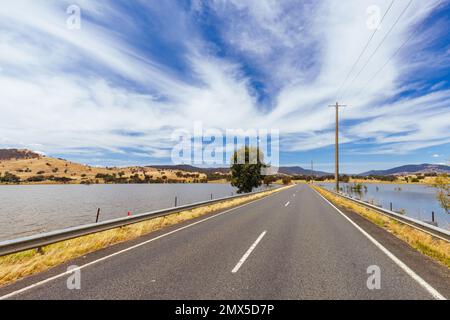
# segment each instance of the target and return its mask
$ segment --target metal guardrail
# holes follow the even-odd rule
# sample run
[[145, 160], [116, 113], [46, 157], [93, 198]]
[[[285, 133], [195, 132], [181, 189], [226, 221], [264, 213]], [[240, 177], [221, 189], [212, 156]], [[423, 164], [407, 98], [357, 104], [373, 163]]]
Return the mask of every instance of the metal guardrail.
[[432, 225], [410, 217], [402, 215], [393, 211], [388, 210], [372, 204], [354, 198], [348, 195], [325, 189], [327, 191], [333, 194], [354, 202], [374, 210], [391, 218], [397, 221], [410, 226], [414, 228], [422, 231], [435, 237], [445, 241], [450, 242], [450, 231]]
[[169, 215], [175, 213], [192, 209], [228, 200], [231, 200], [258, 194], [276, 189], [265, 190], [221, 198], [170, 208], [135, 215], [127, 217], [114, 219], [102, 222], [68, 228], [16, 239], [0, 242], [0, 257], [11, 254], [39, 248], [55, 243], [80, 237], [125, 226]]

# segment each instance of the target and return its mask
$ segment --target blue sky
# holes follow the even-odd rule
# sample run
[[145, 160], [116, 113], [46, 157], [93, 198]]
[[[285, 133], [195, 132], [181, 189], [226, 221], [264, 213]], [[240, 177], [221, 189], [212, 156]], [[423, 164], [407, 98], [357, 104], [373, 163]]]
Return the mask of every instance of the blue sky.
[[[1, 4], [0, 11], [0, 147], [26, 148], [92, 165], [171, 164], [172, 132], [180, 128], [191, 129], [194, 122], [201, 121], [205, 127], [221, 129], [280, 129], [281, 165], [307, 165], [314, 159], [316, 169], [333, 171], [334, 113], [328, 106], [337, 100], [348, 105], [341, 113], [342, 171], [354, 173], [412, 163], [448, 163], [450, 159], [450, 70], [449, 1], [395, 0], [345, 1], [238, 0], [116, 1], [66, 0], [30, 1], [16, 0]], [[77, 5], [81, 10], [81, 30], [67, 29], [67, 7]], [[356, 66], [352, 67], [374, 31], [373, 23], [388, 12]]]

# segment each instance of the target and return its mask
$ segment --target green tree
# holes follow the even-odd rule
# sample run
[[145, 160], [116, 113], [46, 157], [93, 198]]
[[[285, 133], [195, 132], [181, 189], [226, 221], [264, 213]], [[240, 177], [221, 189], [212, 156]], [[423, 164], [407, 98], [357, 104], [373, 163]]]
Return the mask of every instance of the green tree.
[[446, 212], [448, 214], [450, 214], [450, 183], [448, 175], [444, 174], [445, 175], [438, 176], [435, 180], [435, 182], [433, 186], [435, 187], [437, 191], [436, 193], [436, 197], [439, 202], [441, 206]]
[[263, 178], [262, 169], [267, 167], [264, 163], [264, 155], [259, 149], [247, 146], [241, 148], [235, 152], [231, 160], [231, 185], [238, 188], [238, 193], [247, 193], [262, 185]]

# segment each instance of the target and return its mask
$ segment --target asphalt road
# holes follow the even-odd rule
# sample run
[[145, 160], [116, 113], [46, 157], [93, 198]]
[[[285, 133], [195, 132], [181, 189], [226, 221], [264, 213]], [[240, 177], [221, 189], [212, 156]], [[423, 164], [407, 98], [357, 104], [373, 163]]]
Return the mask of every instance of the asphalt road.
[[[70, 290], [67, 286], [68, 275], [59, 275], [67, 269], [67, 265], [61, 266], [50, 271], [24, 280], [0, 290], [0, 296], [13, 299], [433, 299], [438, 294], [447, 297], [450, 286], [450, 276], [448, 269], [415, 252], [386, 232], [361, 219], [344, 216], [306, 185], [300, 185], [255, 202], [222, 213], [211, 215], [181, 224], [128, 243], [112, 247], [76, 260], [70, 264], [80, 265], [81, 289]], [[369, 266], [379, 266], [381, 289], [370, 290], [367, 285]], [[392, 253], [386, 253], [384, 247]]]

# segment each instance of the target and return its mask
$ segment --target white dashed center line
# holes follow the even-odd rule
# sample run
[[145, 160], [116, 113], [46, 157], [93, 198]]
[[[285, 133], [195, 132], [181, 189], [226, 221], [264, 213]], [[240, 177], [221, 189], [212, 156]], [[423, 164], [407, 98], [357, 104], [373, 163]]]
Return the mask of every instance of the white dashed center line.
[[242, 257], [232, 271], [232, 273], [236, 273], [245, 262], [255, 248], [265, 235], [267, 232], [268, 231], [264, 231], [252, 245], [248, 250]]

